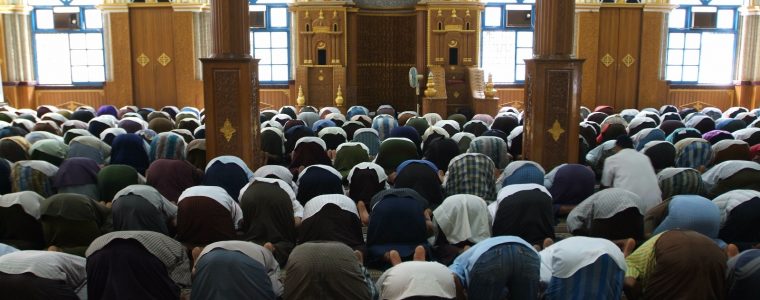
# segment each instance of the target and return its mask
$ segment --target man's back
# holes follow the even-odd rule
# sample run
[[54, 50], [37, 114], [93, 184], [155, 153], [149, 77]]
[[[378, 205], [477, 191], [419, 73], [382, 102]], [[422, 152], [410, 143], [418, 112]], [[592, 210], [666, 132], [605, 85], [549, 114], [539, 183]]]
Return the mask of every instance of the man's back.
[[642, 202], [642, 207], [648, 210], [661, 202], [661, 193], [655, 172], [648, 157], [632, 149], [623, 149], [614, 155], [606, 159], [601, 182], [602, 186], [620, 188], [628, 190], [640, 196]]

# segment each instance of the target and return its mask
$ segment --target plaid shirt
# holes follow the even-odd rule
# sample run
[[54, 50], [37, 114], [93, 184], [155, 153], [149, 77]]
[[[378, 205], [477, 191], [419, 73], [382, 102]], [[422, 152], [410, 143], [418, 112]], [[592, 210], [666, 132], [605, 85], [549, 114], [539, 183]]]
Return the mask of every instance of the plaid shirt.
[[469, 194], [481, 197], [487, 201], [492, 201], [496, 199], [496, 193], [494, 173], [495, 166], [492, 160], [488, 156], [478, 153], [468, 153], [459, 155], [452, 159], [449, 165], [447, 174], [443, 185], [447, 197], [459, 194]]
[[510, 161], [510, 157], [508, 151], [506, 142], [501, 138], [489, 136], [480, 136], [471, 141], [468, 151], [468, 153], [481, 153], [487, 155], [496, 164], [499, 169], [504, 169]]

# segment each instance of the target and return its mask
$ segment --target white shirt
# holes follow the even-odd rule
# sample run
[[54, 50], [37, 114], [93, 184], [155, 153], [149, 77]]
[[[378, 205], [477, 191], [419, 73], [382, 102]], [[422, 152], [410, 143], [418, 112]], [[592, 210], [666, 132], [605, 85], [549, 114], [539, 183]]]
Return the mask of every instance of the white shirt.
[[608, 240], [599, 238], [581, 237], [571, 237], [556, 243], [540, 252], [539, 255], [541, 260], [540, 273], [540, 282], [549, 283], [552, 277], [563, 278], [569, 278], [579, 270], [597, 261], [600, 256], [607, 254], [614, 261], [621, 270], [626, 271], [627, 267], [623, 253], [615, 244]]
[[623, 149], [614, 155], [609, 157], [605, 161], [601, 182], [602, 186], [621, 188], [632, 192], [638, 195], [641, 199], [644, 206], [640, 207], [643, 211], [647, 211], [661, 202], [661, 191], [658, 183], [656, 174], [648, 157], [632, 149]]

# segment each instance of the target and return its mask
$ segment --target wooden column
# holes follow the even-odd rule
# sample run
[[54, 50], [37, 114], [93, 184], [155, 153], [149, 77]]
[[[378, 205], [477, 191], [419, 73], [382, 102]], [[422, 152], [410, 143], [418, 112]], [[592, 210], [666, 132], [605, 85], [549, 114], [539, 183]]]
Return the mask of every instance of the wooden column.
[[260, 154], [259, 139], [259, 99], [258, 60], [252, 58], [249, 53], [247, 26], [248, 22], [248, 0], [243, 0], [212, 1], [212, 18], [213, 50], [210, 58], [202, 59], [203, 65], [206, 137], [208, 161], [220, 155], [232, 155], [240, 157], [254, 170], [263, 164], [265, 157]]
[[737, 74], [738, 78], [736, 89], [738, 97], [738, 105], [746, 107], [757, 107], [760, 103], [760, 1], [756, 0], [752, 0], [744, 7], [741, 10], [742, 17], [739, 41], [738, 70]]
[[526, 79], [525, 128], [524, 133], [523, 158], [537, 162], [547, 169], [551, 169], [563, 163], [574, 163], [578, 162], [579, 122], [579, 106], [583, 60], [572, 58], [575, 5], [575, 0], [538, 0], [536, 4], [536, 16], [534, 58], [526, 61], [527, 73]]
[[[6, 102], [3, 91], [2, 86], [0, 86], [0, 101], [0, 105], [4, 105], [7, 104], [7, 100]], [[2, 78], [3, 80], [2, 73], [2, 72], [0, 72], [0, 85], [2, 84]]]

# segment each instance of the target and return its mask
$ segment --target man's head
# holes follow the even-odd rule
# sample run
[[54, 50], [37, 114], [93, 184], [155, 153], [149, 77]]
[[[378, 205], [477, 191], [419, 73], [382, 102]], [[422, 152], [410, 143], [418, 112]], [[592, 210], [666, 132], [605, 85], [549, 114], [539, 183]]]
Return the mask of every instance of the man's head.
[[633, 142], [629, 136], [627, 135], [621, 135], [616, 138], [616, 141], [615, 146], [616, 152], [621, 150], [624, 149], [632, 149], [633, 147]]

